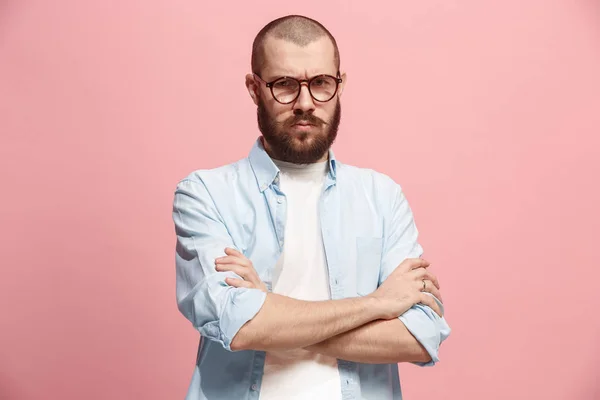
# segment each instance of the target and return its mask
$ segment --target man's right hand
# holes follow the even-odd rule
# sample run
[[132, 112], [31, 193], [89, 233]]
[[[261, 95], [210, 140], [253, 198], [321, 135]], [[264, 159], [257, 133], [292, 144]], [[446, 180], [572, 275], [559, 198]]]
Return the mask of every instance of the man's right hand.
[[434, 298], [424, 292], [430, 293], [442, 302], [439, 290], [439, 285], [436, 277], [427, 270], [430, 264], [428, 261], [420, 258], [405, 259], [389, 276], [380, 286], [376, 291], [369, 295], [377, 300], [381, 310], [382, 319], [391, 319], [396, 318], [418, 303], [428, 306], [434, 310], [440, 317], [443, 316], [440, 308]]

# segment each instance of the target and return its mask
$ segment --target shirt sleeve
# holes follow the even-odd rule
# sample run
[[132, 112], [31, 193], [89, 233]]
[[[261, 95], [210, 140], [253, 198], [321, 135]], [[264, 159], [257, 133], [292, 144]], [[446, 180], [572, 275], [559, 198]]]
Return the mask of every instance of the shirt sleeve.
[[[384, 223], [384, 245], [380, 275], [380, 283], [384, 281], [395, 269], [399, 264], [407, 258], [420, 258], [424, 252], [418, 241], [418, 233], [409, 204], [400, 187], [395, 184], [392, 200], [391, 214]], [[438, 353], [441, 344], [449, 335], [451, 330], [445, 319], [439, 316], [429, 307], [419, 303], [412, 307], [399, 317], [409, 331], [423, 346], [431, 357], [431, 361], [426, 363], [415, 362], [414, 364], [421, 366], [431, 366], [439, 361]], [[440, 307], [443, 313], [444, 309], [442, 303], [432, 295]]]
[[222, 344], [225, 349], [231, 351], [231, 342], [241, 327], [258, 313], [266, 298], [266, 294], [258, 289], [236, 288], [225, 284], [225, 277], [242, 278], [230, 271], [218, 273], [215, 269], [215, 258], [225, 255], [224, 250], [228, 246], [237, 249], [207, 189], [201, 180], [186, 178], [178, 184], [175, 192], [173, 206], [173, 218], [176, 234], [176, 293], [178, 307], [180, 311], [204, 337]]

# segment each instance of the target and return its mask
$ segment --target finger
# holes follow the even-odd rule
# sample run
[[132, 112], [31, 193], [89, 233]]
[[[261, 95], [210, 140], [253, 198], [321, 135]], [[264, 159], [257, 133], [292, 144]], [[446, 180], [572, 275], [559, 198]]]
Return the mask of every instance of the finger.
[[436, 276], [431, 273], [430, 271], [426, 270], [425, 269], [425, 273], [422, 278], [423, 279], [429, 280], [437, 289], [440, 289], [440, 287]]
[[421, 258], [410, 258], [412, 259], [407, 259], [401, 264], [404, 265], [405, 270], [408, 271], [415, 269], [421, 268], [425, 268], [429, 267], [430, 263], [426, 260]]
[[243, 279], [247, 281], [249, 281], [249, 272], [248, 268], [234, 264], [219, 264], [215, 266], [216, 271], [221, 272], [230, 271], [235, 273]]
[[[441, 294], [439, 290], [434, 284], [432, 281], [426, 279], [421, 282], [421, 290], [430, 293], [442, 302]], [[425, 284], [425, 290], [422, 290], [423, 286], [422, 282], [426, 283]]]
[[420, 299], [419, 303], [420, 303], [429, 307], [437, 314], [441, 317], [443, 317], [443, 314], [439, 306], [435, 300], [430, 296], [424, 293], [420, 293]]
[[408, 272], [409, 276], [418, 281], [420, 281], [423, 279], [427, 279], [427, 274], [428, 274], [426, 269], [422, 267], [411, 270], [411, 271]]
[[220, 272], [229, 271], [236, 273], [239, 276], [245, 281], [252, 283], [257, 289], [262, 284], [261, 280], [254, 269], [234, 264], [217, 264], [215, 267], [216, 271]]
[[436, 288], [440, 289], [440, 286], [437, 278], [429, 269], [425, 270], [425, 274], [423, 278], [421, 279], [427, 279], [431, 281], [436, 287]]
[[416, 280], [422, 281], [423, 279], [431, 281], [434, 286], [439, 289], [439, 284], [436, 277], [430, 272], [427, 269], [423, 268], [418, 268], [411, 271], [412, 277]]
[[440, 285], [438, 280], [436, 276], [430, 272], [428, 270], [428, 279], [433, 282], [433, 283], [437, 289], [440, 289]]
[[246, 267], [250, 267], [250, 262], [248, 259], [235, 256], [226, 256], [224, 257], [220, 257], [216, 259], [215, 258], [215, 263], [218, 264], [234, 264], [241, 265]]
[[254, 288], [254, 284], [250, 282], [243, 280], [235, 278], [226, 278], [225, 281], [228, 285], [235, 287], [237, 287]]
[[244, 257], [244, 255], [239, 251], [233, 248], [229, 247], [228, 247], [226, 248], [225, 249], [225, 253], [228, 255], [230, 255], [238, 257]]

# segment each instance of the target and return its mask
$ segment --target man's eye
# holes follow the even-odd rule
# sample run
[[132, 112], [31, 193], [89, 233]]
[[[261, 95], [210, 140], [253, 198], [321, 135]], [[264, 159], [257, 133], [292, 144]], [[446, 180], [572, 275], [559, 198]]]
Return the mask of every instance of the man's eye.
[[332, 83], [329, 79], [325, 78], [317, 78], [311, 83], [315, 86], [322, 87], [327, 87], [332, 85]]
[[293, 82], [294, 81], [287, 80], [283, 80], [285, 81], [280, 81], [275, 83], [275, 86], [283, 88], [286, 88], [294, 85]]

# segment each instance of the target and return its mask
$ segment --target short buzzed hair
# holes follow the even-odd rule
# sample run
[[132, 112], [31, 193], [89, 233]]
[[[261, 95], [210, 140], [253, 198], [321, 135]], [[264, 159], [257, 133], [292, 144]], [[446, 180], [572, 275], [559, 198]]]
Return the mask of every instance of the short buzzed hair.
[[252, 49], [251, 64], [252, 72], [259, 75], [264, 62], [265, 53], [264, 46], [266, 39], [269, 36], [291, 42], [299, 46], [305, 46], [326, 35], [331, 41], [334, 47], [334, 61], [338, 72], [340, 67], [340, 59], [338, 47], [335, 39], [331, 33], [320, 23], [310, 18], [299, 15], [289, 15], [277, 19], [271, 22], [261, 29], [254, 40]]

